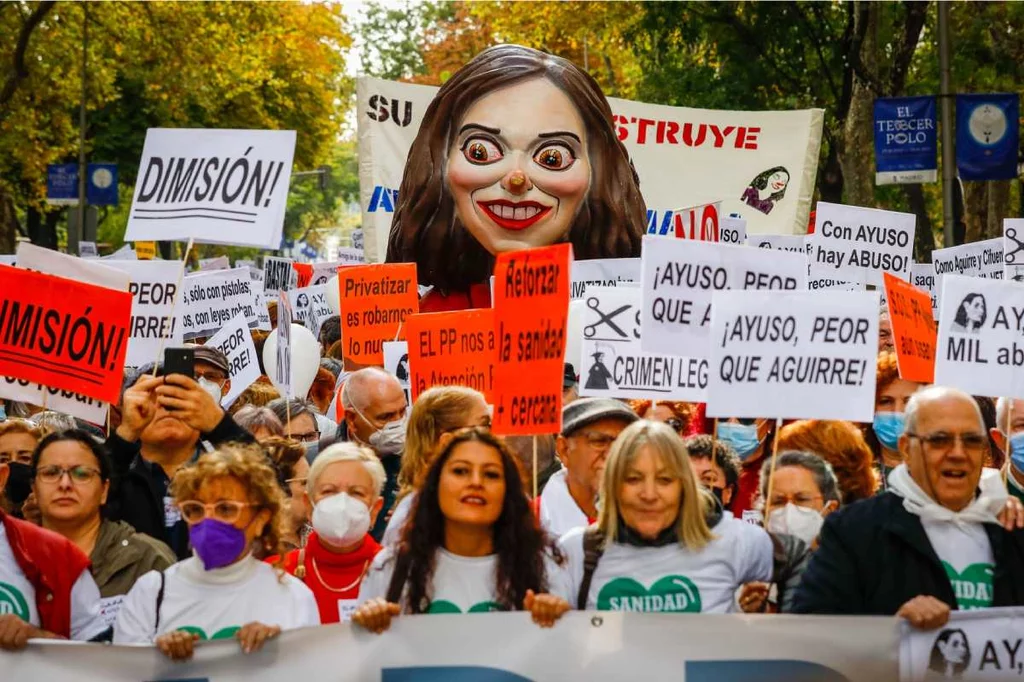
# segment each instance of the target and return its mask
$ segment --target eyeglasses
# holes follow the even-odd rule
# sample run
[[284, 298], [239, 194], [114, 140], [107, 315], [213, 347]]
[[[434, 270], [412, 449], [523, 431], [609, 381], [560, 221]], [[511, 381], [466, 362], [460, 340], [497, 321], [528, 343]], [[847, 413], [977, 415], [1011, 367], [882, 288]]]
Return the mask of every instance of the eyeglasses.
[[605, 450], [609, 448], [615, 440], [616, 436], [594, 431], [581, 431], [574, 435], [584, 438], [589, 446], [595, 449], [601, 450]]
[[320, 436], [320, 431], [310, 431], [312, 432], [300, 433], [294, 433], [290, 434], [289, 438], [302, 442], [310, 442], [319, 440]]
[[195, 524], [208, 517], [225, 523], [232, 524], [239, 518], [243, 509], [255, 505], [248, 503], [226, 500], [210, 504], [206, 504], [192, 500], [180, 503], [179, 508], [185, 521], [190, 524]]
[[988, 439], [985, 435], [978, 433], [952, 434], [945, 432], [939, 432], [927, 435], [921, 435], [907, 432], [908, 437], [921, 441], [925, 450], [931, 454], [946, 454], [952, 450], [958, 440], [966, 453], [974, 455], [983, 453], [988, 451], [989, 445]]
[[82, 484], [87, 483], [99, 476], [101, 472], [94, 468], [83, 466], [76, 466], [68, 468], [52, 465], [38, 469], [36, 473], [36, 478], [46, 483], [58, 483], [66, 473], [74, 484]]

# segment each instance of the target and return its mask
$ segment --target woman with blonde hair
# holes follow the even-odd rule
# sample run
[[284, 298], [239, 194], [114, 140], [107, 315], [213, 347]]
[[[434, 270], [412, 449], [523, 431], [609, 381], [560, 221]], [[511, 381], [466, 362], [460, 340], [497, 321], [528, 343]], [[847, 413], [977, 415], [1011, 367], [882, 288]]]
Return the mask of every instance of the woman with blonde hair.
[[258, 545], [266, 552], [280, 555], [283, 496], [274, 470], [258, 445], [228, 445], [200, 457], [196, 464], [178, 469], [169, 489], [189, 529], [189, 538], [195, 555], [172, 566], [162, 573], [151, 572], [141, 577], [125, 598], [113, 630], [115, 643], [153, 643], [168, 657], [181, 661], [192, 657], [195, 641], [236, 638], [245, 654], [260, 649], [265, 641], [285, 630], [320, 624], [317, 604], [311, 591], [301, 581], [253, 557], [253, 548]]
[[600, 496], [602, 503], [596, 525], [568, 532], [558, 544], [567, 557], [566, 581], [561, 594], [579, 610], [598, 610], [660, 612], [727, 613], [733, 609], [735, 591], [746, 582], [770, 580], [772, 572], [772, 543], [764, 530], [723, 513], [713, 496], [699, 486], [694, 476], [686, 448], [676, 432], [666, 424], [644, 420], [633, 423], [618, 436], [607, 458]]
[[475, 427], [489, 428], [491, 421], [490, 412], [483, 394], [475, 390], [461, 386], [440, 386], [431, 388], [419, 395], [411, 410], [406, 433], [406, 441], [399, 478], [400, 491], [393, 511], [382, 539], [382, 546], [395, 546], [400, 539], [400, 534], [415, 500], [415, 492], [420, 489], [434, 456], [452, 436], [460, 430]]

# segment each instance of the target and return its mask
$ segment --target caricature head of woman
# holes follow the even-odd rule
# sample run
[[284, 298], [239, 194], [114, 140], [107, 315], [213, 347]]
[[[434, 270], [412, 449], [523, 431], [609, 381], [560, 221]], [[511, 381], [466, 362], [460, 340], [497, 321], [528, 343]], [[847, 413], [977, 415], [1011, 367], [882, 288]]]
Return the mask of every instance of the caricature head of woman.
[[487, 281], [497, 253], [570, 241], [577, 259], [637, 256], [646, 226], [646, 210], [632, 163], [616, 132], [610, 106], [594, 79], [567, 60], [526, 47], [501, 44], [481, 52], [443, 85], [429, 106], [409, 153], [392, 224], [387, 257], [388, 262], [417, 262], [420, 284], [433, 285], [445, 294]]

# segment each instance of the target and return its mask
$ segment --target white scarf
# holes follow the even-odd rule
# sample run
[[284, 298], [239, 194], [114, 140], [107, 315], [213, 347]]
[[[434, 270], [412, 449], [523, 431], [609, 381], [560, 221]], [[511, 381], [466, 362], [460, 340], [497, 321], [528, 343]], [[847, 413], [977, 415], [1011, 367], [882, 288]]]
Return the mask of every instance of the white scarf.
[[549, 478], [540, 497], [540, 518], [541, 526], [555, 537], [559, 537], [572, 529], [580, 527], [586, 527], [589, 523], [587, 515], [582, 511], [570, 493], [566, 479], [567, 469], [560, 469]]
[[983, 523], [999, 523], [996, 516], [1005, 506], [1008, 494], [997, 469], [983, 469], [979, 484], [979, 493], [969, 505], [959, 512], [955, 512], [939, 504], [923, 491], [910, 475], [906, 464], [900, 464], [890, 474], [888, 478], [889, 490], [903, 497], [903, 505], [906, 510], [926, 521], [952, 522], [958, 524]]

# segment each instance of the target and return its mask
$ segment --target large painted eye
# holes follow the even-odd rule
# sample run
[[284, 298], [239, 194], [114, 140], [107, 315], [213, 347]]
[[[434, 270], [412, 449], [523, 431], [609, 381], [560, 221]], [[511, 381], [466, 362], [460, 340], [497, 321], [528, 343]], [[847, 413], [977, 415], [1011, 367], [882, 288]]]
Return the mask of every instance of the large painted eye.
[[564, 170], [571, 166], [575, 161], [575, 157], [571, 149], [562, 144], [549, 144], [538, 151], [534, 157], [535, 162], [546, 169], [555, 170]]
[[491, 140], [484, 138], [470, 138], [463, 146], [462, 151], [466, 159], [471, 163], [479, 165], [489, 164], [502, 158], [503, 154], [500, 148]]

